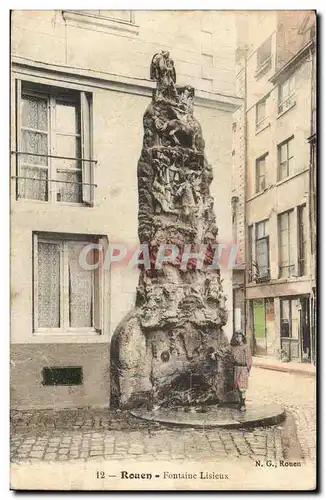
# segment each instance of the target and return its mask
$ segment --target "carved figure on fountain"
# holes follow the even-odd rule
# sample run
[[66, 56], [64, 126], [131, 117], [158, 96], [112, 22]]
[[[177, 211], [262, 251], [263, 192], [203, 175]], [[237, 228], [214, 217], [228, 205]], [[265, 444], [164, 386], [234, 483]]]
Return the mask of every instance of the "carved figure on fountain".
[[150, 76], [151, 80], [156, 80], [157, 84], [156, 90], [154, 94], [154, 101], [158, 101], [163, 100], [172, 101], [177, 98], [177, 92], [175, 84], [176, 82], [176, 73], [174, 65], [174, 61], [170, 57], [170, 53], [167, 51], [161, 51], [161, 53], [158, 53], [153, 56], [150, 67]]

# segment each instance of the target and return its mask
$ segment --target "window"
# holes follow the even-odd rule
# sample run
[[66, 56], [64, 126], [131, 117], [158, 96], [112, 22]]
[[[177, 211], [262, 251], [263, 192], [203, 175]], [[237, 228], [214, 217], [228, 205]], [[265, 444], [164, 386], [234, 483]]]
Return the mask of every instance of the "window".
[[[101, 240], [97, 238], [86, 239], [82, 237], [67, 238], [62, 236], [47, 233], [45, 234], [34, 234], [34, 267], [33, 271], [34, 293], [34, 332], [41, 332], [63, 333], [84, 332], [88, 333], [92, 331], [95, 333], [101, 331], [102, 297], [103, 280], [101, 266], [94, 270], [84, 269], [79, 262], [80, 252], [85, 246], [92, 243], [101, 244]], [[99, 251], [92, 249], [87, 254], [87, 265], [96, 264], [99, 260]]]
[[293, 276], [295, 271], [295, 252], [297, 241], [295, 231], [295, 226], [294, 222], [295, 213], [293, 209], [289, 211], [279, 215], [279, 221], [278, 219], [279, 227], [279, 278], [287, 278]]
[[67, 26], [73, 26], [79, 28], [101, 32], [110, 33], [118, 31], [129, 34], [126, 36], [137, 35], [140, 27], [135, 24], [135, 16], [134, 11], [128, 10], [63, 10], [63, 17]]
[[268, 235], [268, 220], [266, 220], [256, 224], [256, 239], [259, 239], [264, 237]]
[[256, 104], [256, 131], [258, 131], [262, 129], [266, 124], [267, 120], [266, 121], [267, 115], [267, 98], [265, 98]]
[[128, 22], [131, 23], [133, 22], [133, 18], [132, 11], [128, 10], [82, 10], [80, 11], [76, 11], [85, 14], [94, 15], [96, 16], [113, 19], [120, 21]]
[[81, 385], [83, 382], [83, 371], [82, 367], [44, 367], [42, 371], [43, 378], [43, 382], [42, 382], [44, 386], [58, 386], [56, 385], [66, 386]]
[[294, 137], [291, 138], [284, 142], [278, 146], [278, 162], [279, 166], [278, 171], [278, 180], [280, 181], [296, 173], [295, 169], [294, 148]]
[[298, 248], [298, 262], [299, 276], [303, 276], [307, 274], [307, 247], [308, 243], [307, 224], [307, 212], [306, 205], [298, 207], [298, 239], [299, 243]]
[[17, 198], [22, 198], [47, 202], [83, 203], [92, 204], [92, 168], [90, 136], [90, 96], [82, 92], [77, 92], [22, 82], [18, 82], [17, 89], [17, 181]]
[[256, 73], [259, 73], [265, 70], [267, 71], [271, 66], [271, 37], [270, 37], [258, 48], [257, 53], [257, 69]]
[[266, 160], [267, 154], [256, 160], [256, 193], [258, 193], [262, 191], [266, 188]]
[[281, 319], [280, 323], [281, 339], [281, 350], [286, 354], [287, 360], [298, 359], [300, 356], [300, 344], [303, 345], [302, 341], [299, 343], [302, 315], [301, 317], [302, 307], [302, 302], [300, 298], [287, 298], [280, 300], [280, 315]]
[[268, 224], [268, 220], [257, 223], [254, 227], [254, 225], [248, 226], [248, 248], [249, 270], [249, 281], [255, 281], [259, 282], [269, 280], [269, 247]]
[[291, 77], [287, 79], [284, 83], [279, 86], [278, 103], [278, 113], [282, 113], [284, 111], [288, 109], [295, 104], [295, 79], [293, 74]]
[[269, 279], [269, 247], [268, 224], [268, 220], [256, 223], [256, 243], [255, 247], [256, 251], [256, 280], [260, 281], [263, 280]]
[[286, 338], [299, 339], [300, 319], [300, 314], [301, 306], [300, 299], [281, 299], [281, 337]]

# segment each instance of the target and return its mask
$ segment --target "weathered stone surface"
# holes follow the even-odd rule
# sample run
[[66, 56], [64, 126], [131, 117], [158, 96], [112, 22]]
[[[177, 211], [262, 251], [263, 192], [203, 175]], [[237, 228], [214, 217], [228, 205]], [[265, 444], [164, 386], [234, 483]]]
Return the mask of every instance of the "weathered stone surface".
[[[165, 405], [191, 404], [196, 401], [212, 402], [229, 400], [230, 384], [229, 343], [222, 329], [227, 320], [224, 295], [218, 270], [210, 268], [216, 247], [217, 226], [209, 187], [212, 180], [212, 169], [203, 153], [205, 145], [200, 125], [193, 114], [194, 89], [189, 86], [177, 87], [174, 64], [167, 51], [154, 55], [151, 66], [151, 78], [157, 81], [157, 86], [143, 119], [144, 131], [143, 146], [138, 165], [138, 188], [139, 198], [138, 227], [139, 240], [150, 259], [150, 268], [145, 265], [141, 266], [135, 308], [118, 327], [113, 335], [111, 351], [112, 379], [112, 403], [124, 407], [154, 404]], [[157, 266], [157, 260], [161, 245], [173, 245], [170, 261]], [[196, 266], [196, 259], [182, 260], [186, 247], [193, 254], [204, 247], [202, 266]], [[211, 360], [213, 350], [219, 353], [217, 360]]]

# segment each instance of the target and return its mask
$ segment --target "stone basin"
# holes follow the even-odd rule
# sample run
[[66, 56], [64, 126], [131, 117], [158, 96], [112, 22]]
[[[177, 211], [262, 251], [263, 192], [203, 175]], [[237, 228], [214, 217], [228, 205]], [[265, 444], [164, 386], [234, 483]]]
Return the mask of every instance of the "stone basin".
[[242, 412], [235, 406], [222, 406], [208, 405], [204, 407], [204, 411], [200, 411], [200, 408], [195, 408], [194, 411], [185, 411], [184, 407], [170, 408], [161, 408], [157, 410], [149, 410], [141, 408], [130, 410], [130, 413], [134, 416], [145, 420], [158, 422], [172, 426], [199, 428], [228, 428], [257, 427], [277, 424], [281, 422], [285, 419], [285, 411], [280, 405], [273, 403], [248, 402], [246, 411]]

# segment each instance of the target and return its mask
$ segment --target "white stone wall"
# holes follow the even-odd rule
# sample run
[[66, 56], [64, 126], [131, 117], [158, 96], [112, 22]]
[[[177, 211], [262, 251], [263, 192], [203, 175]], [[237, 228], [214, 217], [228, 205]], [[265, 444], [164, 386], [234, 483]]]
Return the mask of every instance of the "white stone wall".
[[164, 50], [170, 50], [178, 70], [178, 83], [193, 85], [196, 89], [208, 92], [218, 92], [229, 95], [235, 95], [234, 61], [235, 27], [232, 12], [218, 11], [134, 11], [134, 19], [137, 30], [121, 31], [112, 22], [110, 26], [92, 24], [92, 19], [81, 16], [72, 16], [69, 12], [53, 11], [14, 11], [12, 15], [12, 54], [29, 59], [79, 69], [89, 69], [93, 71], [113, 74], [145, 81], [149, 79], [149, 65], [154, 53]]

